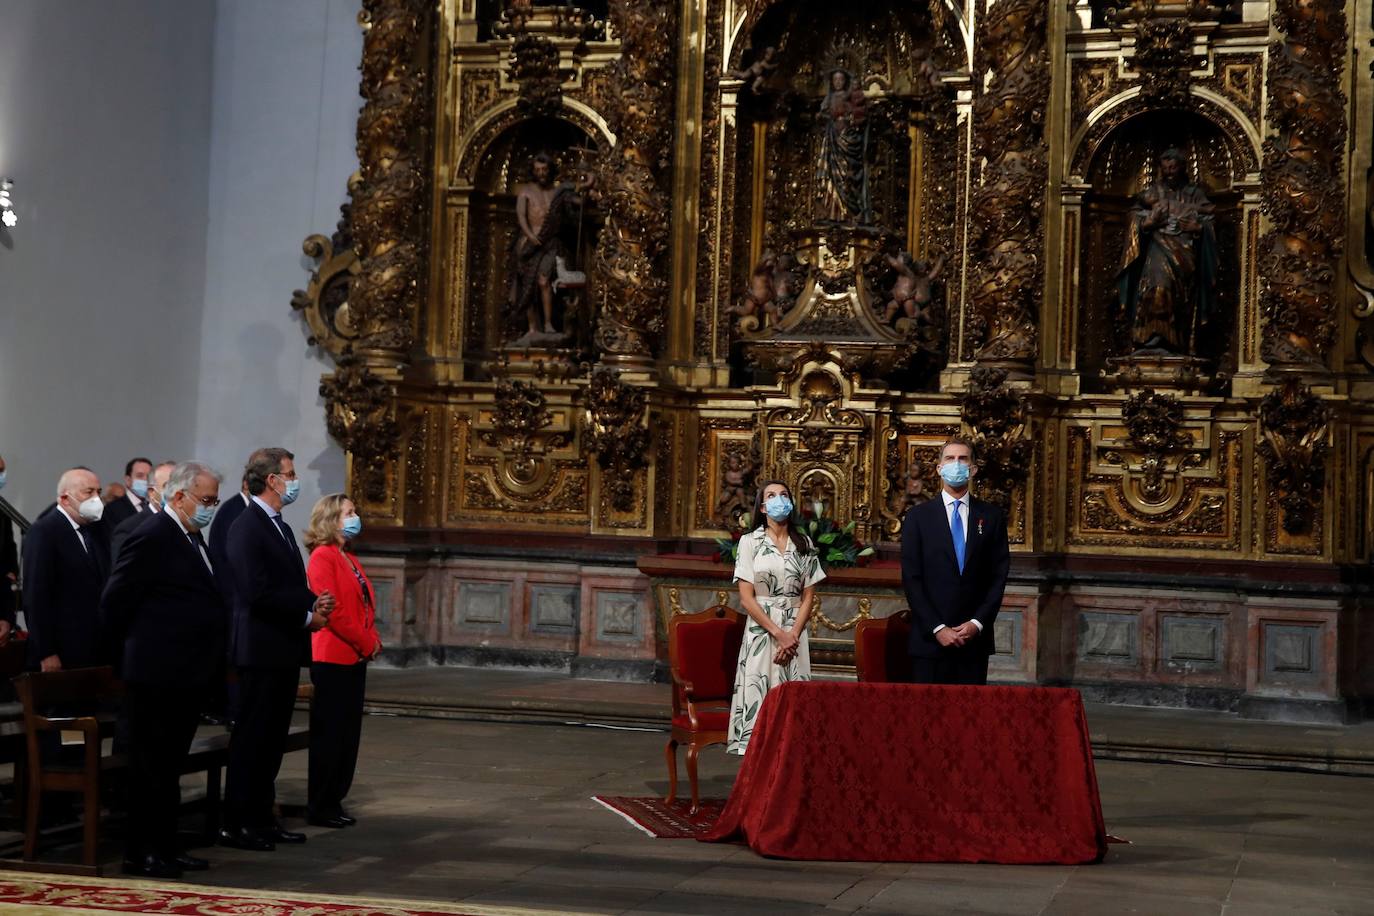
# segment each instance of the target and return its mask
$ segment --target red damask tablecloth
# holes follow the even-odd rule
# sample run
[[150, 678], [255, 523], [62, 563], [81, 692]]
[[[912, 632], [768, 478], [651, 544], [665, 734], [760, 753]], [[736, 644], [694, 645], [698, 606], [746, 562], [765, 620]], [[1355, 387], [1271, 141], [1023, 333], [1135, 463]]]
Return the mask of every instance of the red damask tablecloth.
[[743, 764], [721, 817], [704, 841], [744, 840], [761, 855], [808, 860], [917, 861], [1077, 864], [1099, 861], [1106, 851], [1106, 836], [1083, 704], [1077, 690], [1050, 688], [813, 682], [782, 683], [767, 695]]

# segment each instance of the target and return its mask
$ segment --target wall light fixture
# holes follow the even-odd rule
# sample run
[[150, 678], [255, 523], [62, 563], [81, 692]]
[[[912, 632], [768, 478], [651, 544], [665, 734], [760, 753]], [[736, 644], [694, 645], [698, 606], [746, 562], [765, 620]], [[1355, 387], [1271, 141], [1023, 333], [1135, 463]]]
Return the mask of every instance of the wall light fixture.
[[14, 183], [11, 178], [0, 179], [0, 221], [6, 228], [13, 228], [17, 225], [18, 219], [13, 203], [11, 193]]

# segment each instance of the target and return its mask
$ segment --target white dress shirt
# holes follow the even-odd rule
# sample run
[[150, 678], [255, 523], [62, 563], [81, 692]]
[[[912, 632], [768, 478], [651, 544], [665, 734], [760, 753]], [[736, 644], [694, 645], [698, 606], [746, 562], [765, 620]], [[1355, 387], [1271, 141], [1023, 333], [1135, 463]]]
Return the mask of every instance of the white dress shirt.
[[59, 506], [58, 510], [73, 528], [84, 551], [89, 554], [89, 548], [84, 537], [81, 532], [82, 526], [76, 521], [72, 517], [65, 509]]

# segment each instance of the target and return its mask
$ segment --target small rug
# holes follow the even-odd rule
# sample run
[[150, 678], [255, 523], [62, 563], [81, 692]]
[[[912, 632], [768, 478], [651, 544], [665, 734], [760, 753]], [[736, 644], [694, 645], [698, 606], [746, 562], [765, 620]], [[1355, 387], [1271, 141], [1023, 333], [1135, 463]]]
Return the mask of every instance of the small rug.
[[715, 798], [701, 799], [698, 812], [694, 815], [689, 814], [690, 800], [678, 798], [670, 806], [659, 797], [593, 796], [593, 800], [619, 815], [645, 833], [656, 838], [679, 839], [693, 839], [709, 830], [720, 816], [726, 800]]
[[173, 916], [382, 916], [545, 916], [553, 911], [521, 908], [474, 905], [448, 905], [440, 902], [335, 896], [296, 891], [286, 893], [128, 879], [84, 878], [0, 871], [0, 913], [107, 914], [112, 912], [158, 914]]

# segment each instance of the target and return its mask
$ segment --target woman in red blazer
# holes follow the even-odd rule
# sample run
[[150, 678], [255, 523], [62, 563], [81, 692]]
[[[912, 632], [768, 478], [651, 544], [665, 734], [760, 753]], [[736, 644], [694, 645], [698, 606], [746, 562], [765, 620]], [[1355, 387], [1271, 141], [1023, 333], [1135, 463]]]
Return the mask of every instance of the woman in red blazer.
[[315, 825], [340, 828], [356, 823], [341, 807], [354, 777], [360, 740], [367, 663], [383, 648], [375, 628], [374, 592], [370, 582], [347, 545], [362, 529], [354, 504], [344, 493], [323, 496], [315, 505], [303, 542], [311, 552], [307, 571], [310, 586], [318, 595], [328, 591], [336, 597], [336, 604], [326, 627], [313, 633], [311, 679], [315, 689], [310, 712], [310, 739], [308, 773], [308, 822]]

